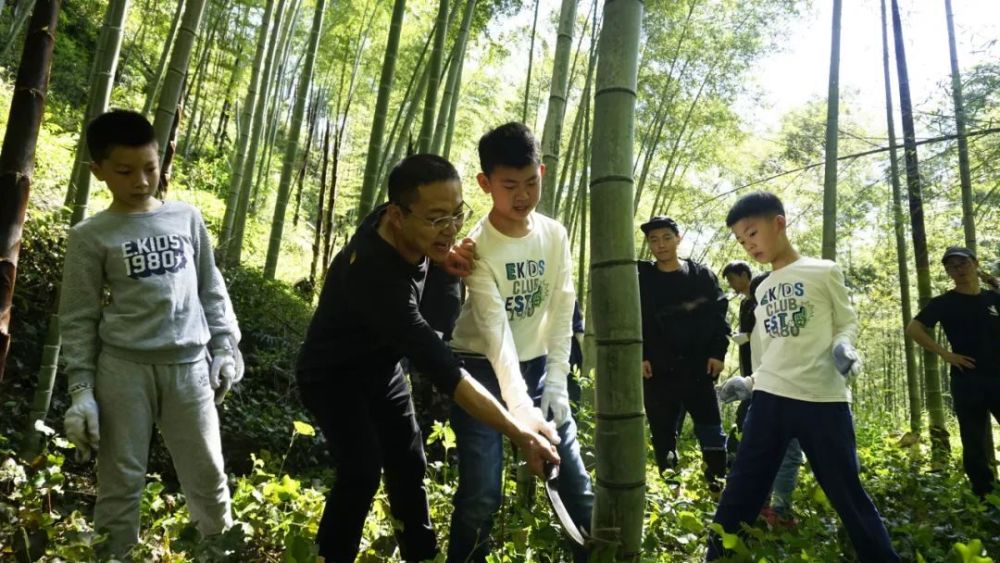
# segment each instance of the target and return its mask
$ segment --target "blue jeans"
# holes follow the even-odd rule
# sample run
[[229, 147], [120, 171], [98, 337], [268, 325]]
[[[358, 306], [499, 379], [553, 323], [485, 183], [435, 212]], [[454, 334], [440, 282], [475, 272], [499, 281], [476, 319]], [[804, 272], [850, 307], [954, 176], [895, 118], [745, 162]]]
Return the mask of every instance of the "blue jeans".
[[785, 516], [790, 512], [793, 491], [796, 487], [799, 469], [803, 461], [803, 451], [797, 439], [792, 439], [789, 443], [773, 484], [772, 499], [772, 506], [776, 512]]
[[[853, 422], [850, 407], [846, 402], [825, 403], [795, 400], [756, 390], [745, 422], [743, 439], [714, 518], [729, 534], [738, 531], [743, 523], [752, 523], [761, 510], [791, 440], [797, 438], [809, 460], [817, 481], [844, 523], [861, 563], [884, 563], [901, 561], [894, 549], [880, 515], [860, 482]], [[713, 533], [709, 539], [708, 562], [723, 556], [722, 540]]]
[[[459, 461], [459, 485], [453, 500], [454, 510], [452, 517], [447, 562], [482, 562], [490, 551], [489, 542], [493, 519], [502, 502], [503, 468], [503, 435], [476, 419], [455, 404], [452, 411], [451, 424], [456, 436]], [[562, 442], [556, 447], [561, 460], [559, 482], [559, 493], [574, 523], [589, 531], [594, 498], [590, 478], [581, 459], [575, 421], [571, 417], [557, 430]], [[478, 357], [465, 357], [465, 366], [469, 373], [497, 398], [501, 398], [498, 380], [488, 360]], [[541, 356], [520, 364], [529, 393], [538, 406], [544, 386], [545, 357]], [[585, 554], [579, 553], [574, 556], [586, 561]]]

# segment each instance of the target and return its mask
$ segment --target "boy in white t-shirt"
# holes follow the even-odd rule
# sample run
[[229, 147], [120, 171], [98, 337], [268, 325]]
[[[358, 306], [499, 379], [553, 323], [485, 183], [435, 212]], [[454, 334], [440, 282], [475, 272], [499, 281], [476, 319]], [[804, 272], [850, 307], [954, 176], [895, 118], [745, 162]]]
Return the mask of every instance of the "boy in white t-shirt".
[[[790, 440], [798, 439], [817, 480], [845, 525], [861, 562], [881, 563], [900, 561], [878, 511], [860, 483], [848, 379], [860, 372], [860, 361], [852, 344], [857, 330], [857, 319], [848, 299], [843, 275], [835, 262], [800, 256], [787, 238], [785, 211], [780, 199], [767, 192], [754, 192], [739, 199], [730, 210], [726, 222], [744, 249], [759, 263], [771, 263], [772, 273], [757, 289], [756, 325], [752, 339], [753, 354], [761, 359], [752, 376], [731, 378], [723, 386], [724, 391], [753, 388], [752, 402], [745, 421], [743, 438], [714, 518], [729, 533], [737, 532], [743, 523], [752, 523], [764, 504]], [[709, 538], [708, 562], [723, 556], [722, 540], [714, 533]]]
[[[521, 123], [507, 123], [485, 134], [478, 143], [482, 171], [477, 177], [480, 186], [494, 200], [490, 213], [473, 227], [468, 237], [475, 239], [478, 259], [475, 270], [464, 280], [468, 294], [453, 333], [452, 346], [474, 378], [504, 402], [514, 416], [520, 418], [539, 406], [545, 417], [551, 417], [561, 439], [557, 447], [560, 459], [559, 492], [575, 524], [589, 530], [593, 503], [590, 478], [582, 461], [576, 437], [577, 429], [570, 411], [567, 381], [575, 294], [572, 277], [572, 261], [566, 229], [558, 222], [534, 211], [539, 200], [543, 170], [534, 135]], [[459, 484], [455, 496], [448, 554], [448, 562], [485, 561], [493, 517], [502, 502], [503, 436], [456, 408], [451, 417], [459, 456]], [[574, 557], [585, 562], [586, 554], [580, 549]]]

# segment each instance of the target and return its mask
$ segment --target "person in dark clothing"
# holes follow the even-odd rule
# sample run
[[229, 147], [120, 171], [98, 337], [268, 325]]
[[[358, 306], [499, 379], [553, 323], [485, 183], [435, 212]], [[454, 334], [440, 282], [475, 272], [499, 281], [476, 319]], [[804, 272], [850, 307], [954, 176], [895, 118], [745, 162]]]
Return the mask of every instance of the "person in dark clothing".
[[575, 415], [582, 395], [582, 389], [578, 378], [589, 377], [582, 372], [583, 366], [583, 358], [582, 341], [584, 337], [584, 322], [579, 303], [577, 300], [574, 304], [574, 308], [572, 324], [572, 333], [570, 344], [570, 354], [569, 358], [570, 372], [568, 379], [568, 391], [571, 407]]
[[643, 331], [643, 357], [644, 401], [657, 463], [661, 474], [675, 467], [678, 461], [676, 447], [678, 414], [682, 408], [690, 413], [706, 466], [705, 476], [712, 491], [720, 491], [726, 471], [726, 437], [722, 430], [720, 413], [714, 383], [723, 369], [730, 329], [726, 321], [727, 301], [713, 272], [691, 259], [680, 260], [677, 256], [677, 247], [681, 240], [677, 222], [667, 217], [655, 217], [641, 226], [656, 261], [640, 261], [638, 265]]
[[317, 533], [318, 553], [328, 562], [353, 562], [357, 555], [363, 526], [384, 470], [392, 516], [399, 524], [396, 533], [402, 559], [409, 561], [432, 559], [438, 552], [423, 481], [426, 467], [422, 437], [417, 427], [412, 402], [399, 361], [403, 356], [472, 415], [507, 435], [523, 452], [532, 472], [541, 476], [544, 462], [559, 463], [553, 447], [537, 433], [556, 434], [540, 415], [532, 420], [514, 418], [464, 370], [455, 356], [422, 316], [419, 309], [431, 261], [447, 265], [453, 274], [470, 270], [472, 249], [466, 244], [464, 258], [454, 251], [455, 236], [469, 215], [463, 200], [458, 173], [448, 161], [433, 155], [409, 156], [394, 167], [388, 178], [389, 203], [374, 209], [331, 263], [322, 293], [299, 356], [296, 372], [302, 400], [317, 422], [328, 442], [336, 474]]
[[[462, 287], [457, 278], [451, 274], [442, 266], [431, 262], [420, 304], [420, 313], [430, 326], [445, 342], [449, 342], [463, 301]], [[409, 375], [410, 390], [415, 408], [415, 415], [422, 435], [426, 436], [431, 433], [436, 422], [448, 420], [453, 402], [451, 398], [434, 385], [432, 381], [418, 371], [409, 359], [404, 357], [401, 362], [404, 372]], [[427, 452], [432, 460], [440, 458], [443, 453], [443, 448], [428, 448]]]
[[[942, 260], [946, 273], [955, 282], [955, 288], [930, 300], [907, 327], [906, 332], [919, 345], [939, 355], [950, 364], [951, 390], [963, 448], [963, 464], [974, 493], [982, 498], [997, 489], [996, 475], [990, 464], [990, 452], [986, 449], [987, 433], [991, 428], [990, 414], [1000, 423], [1000, 286], [996, 279], [980, 271], [976, 255], [965, 247], [948, 247]], [[929, 332], [939, 322], [942, 326], [951, 347], [950, 351], [939, 344]], [[981, 281], [988, 285], [988, 290], [982, 287]]]

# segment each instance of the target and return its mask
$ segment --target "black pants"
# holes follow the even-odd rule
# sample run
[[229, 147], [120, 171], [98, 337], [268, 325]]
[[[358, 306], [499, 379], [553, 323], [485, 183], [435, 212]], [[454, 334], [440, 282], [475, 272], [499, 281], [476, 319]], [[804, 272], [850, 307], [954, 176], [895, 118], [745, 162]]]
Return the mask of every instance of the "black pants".
[[396, 527], [396, 536], [403, 560], [433, 559], [437, 553], [436, 537], [431, 526], [426, 490], [423, 483], [426, 467], [422, 436], [417, 425], [410, 392], [399, 366], [389, 379], [354, 374], [336, 374], [336, 382], [308, 383], [300, 386], [303, 403], [314, 416], [328, 443], [336, 476], [328, 496], [316, 539], [320, 553], [329, 563], [353, 562], [357, 556], [363, 528], [384, 469], [391, 514], [401, 525]]
[[725, 435], [722, 431], [720, 412], [712, 378], [703, 373], [697, 373], [702, 370], [691, 369], [692, 373], [682, 374], [675, 372], [654, 372], [653, 377], [644, 381], [644, 402], [657, 464], [661, 473], [670, 466], [666, 458], [671, 451], [676, 457], [676, 446], [679, 415], [683, 409], [689, 413], [694, 423], [694, 430], [702, 450], [702, 454], [707, 466], [706, 477], [709, 481], [724, 478], [726, 467]]
[[958, 375], [951, 376], [951, 390], [953, 398], [954, 409], [958, 420], [963, 450], [963, 466], [972, 486], [973, 492], [981, 497], [990, 493], [994, 488], [996, 479], [994, 471], [990, 464], [991, 453], [987, 449], [987, 429], [991, 429], [990, 414], [1000, 423], [1000, 374], [992, 376], [968, 375]]

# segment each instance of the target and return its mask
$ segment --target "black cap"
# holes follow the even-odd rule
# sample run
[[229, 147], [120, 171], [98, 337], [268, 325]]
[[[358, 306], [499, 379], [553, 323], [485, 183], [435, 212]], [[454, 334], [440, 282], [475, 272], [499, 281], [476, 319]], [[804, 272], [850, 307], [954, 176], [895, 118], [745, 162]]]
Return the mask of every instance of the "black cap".
[[972, 260], [977, 261], [975, 254], [967, 248], [958, 246], [950, 246], [946, 250], [941, 260], [943, 264], [949, 257], [959, 256], [967, 258]]
[[679, 234], [679, 227], [675, 220], [666, 216], [656, 216], [651, 218], [640, 226], [640, 228], [644, 234], [648, 236], [649, 232], [655, 229], [664, 228], [669, 228], [674, 231], [675, 234]]

